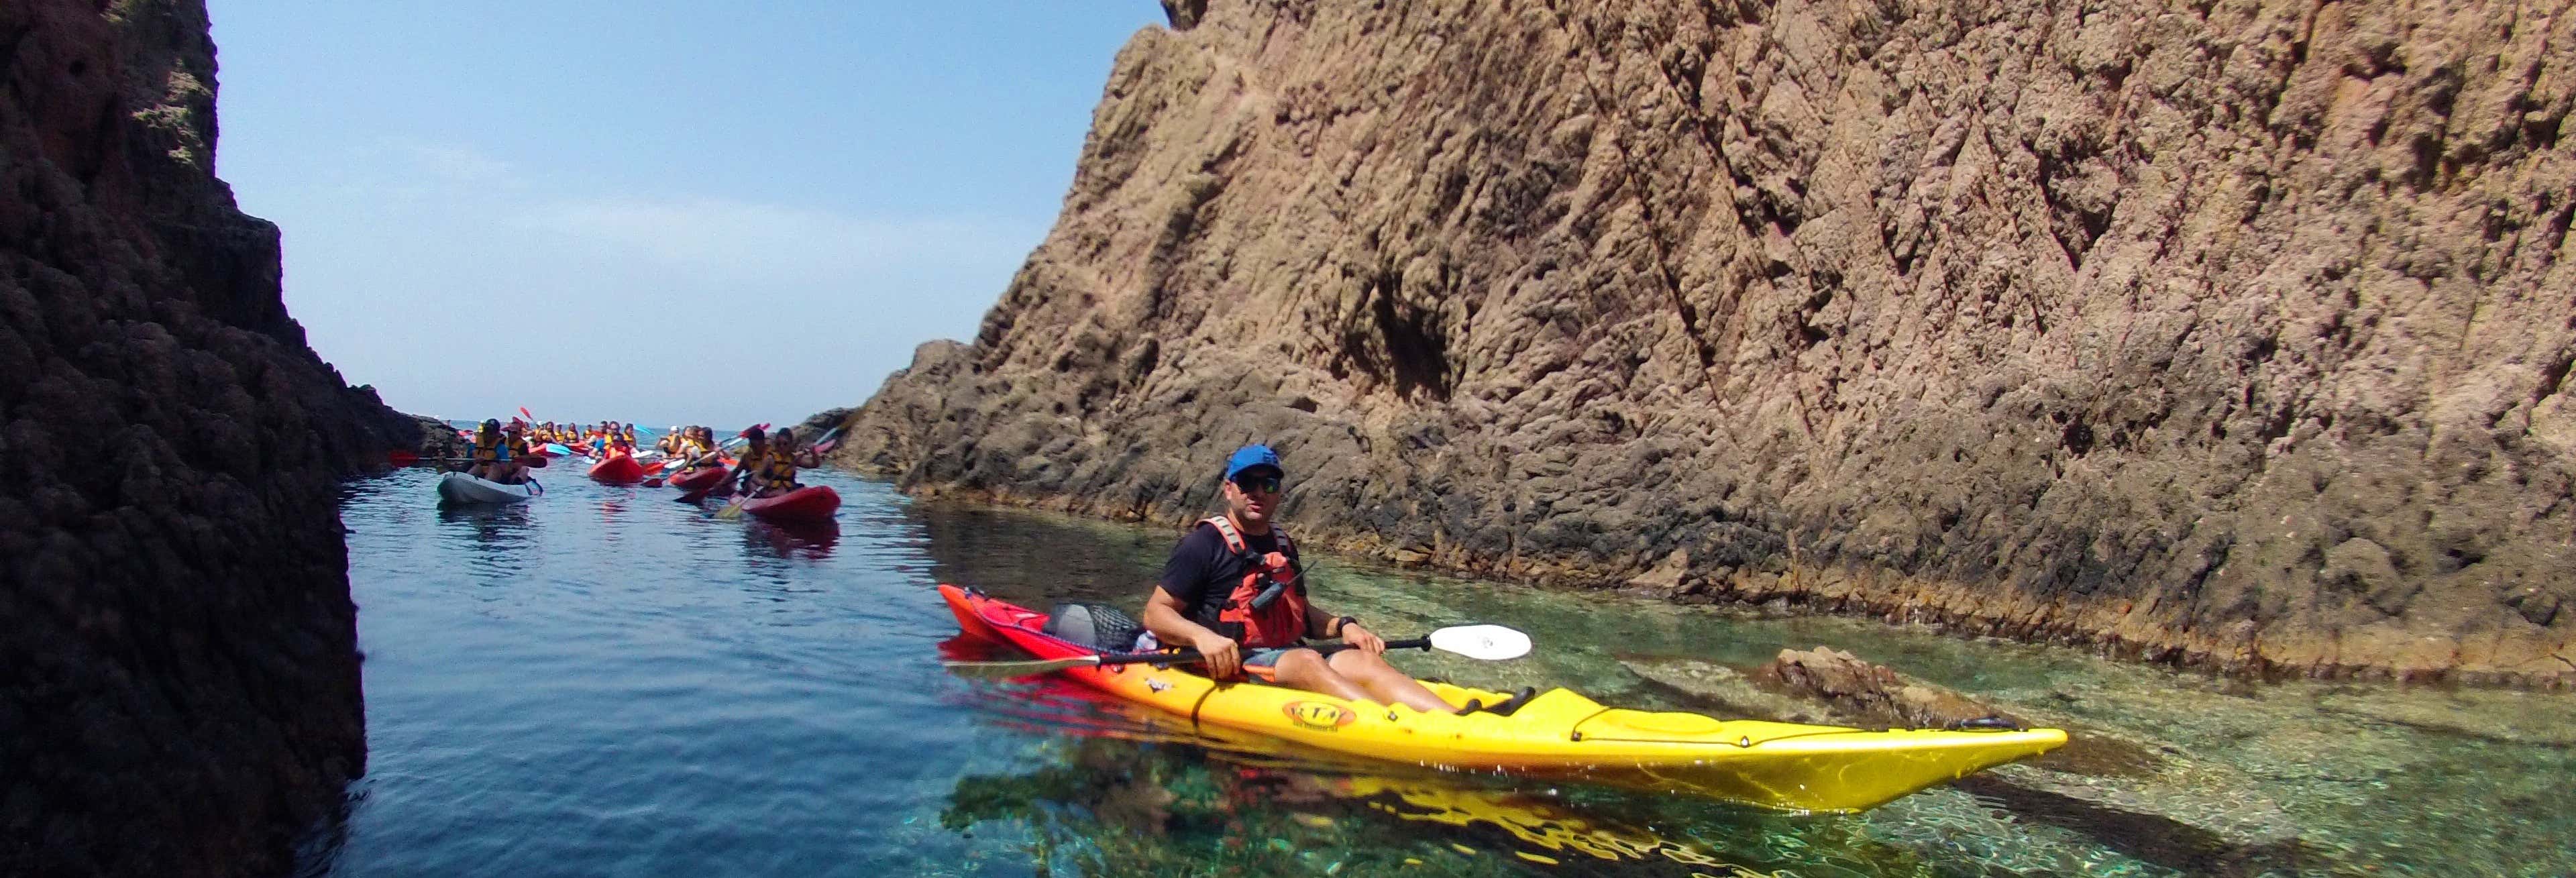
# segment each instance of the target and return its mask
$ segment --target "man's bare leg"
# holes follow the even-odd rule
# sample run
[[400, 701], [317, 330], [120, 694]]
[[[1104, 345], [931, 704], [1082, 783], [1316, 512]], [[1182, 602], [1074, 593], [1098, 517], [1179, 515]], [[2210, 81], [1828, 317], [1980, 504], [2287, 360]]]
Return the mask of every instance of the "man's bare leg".
[[1328, 664], [1337, 675], [1352, 681], [1368, 693], [1367, 699], [1389, 704], [1401, 703], [1423, 712], [1455, 713], [1458, 709], [1418, 682], [1386, 662], [1382, 656], [1353, 649], [1339, 652], [1330, 657]]
[[1335, 671], [1319, 653], [1309, 649], [1298, 649], [1285, 652], [1272, 666], [1272, 680], [1279, 685], [1330, 695], [1352, 701], [1376, 700], [1355, 681]]

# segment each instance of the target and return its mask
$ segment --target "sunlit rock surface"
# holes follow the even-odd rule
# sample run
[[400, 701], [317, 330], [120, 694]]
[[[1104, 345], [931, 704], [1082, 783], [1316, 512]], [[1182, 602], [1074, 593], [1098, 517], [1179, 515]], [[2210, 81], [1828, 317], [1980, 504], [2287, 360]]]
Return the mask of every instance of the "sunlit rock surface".
[[968, 344], [928, 344], [854, 417], [841, 464], [898, 477], [905, 489], [1176, 523], [1207, 508], [1222, 455], [1248, 439], [1280, 446], [1292, 476], [1287, 519], [1303, 537], [1406, 562], [1537, 581], [1643, 586], [1682, 600], [1772, 601], [2239, 670], [2564, 685], [2576, 677], [2572, 479], [2576, 410], [2562, 386], [2576, 352], [2569, 223], [2576, 206], [2576, 147], [2560, 139], [2576, 90], [2576, 18], [2503, 2], [2324, 4], [2279, 0], [2122, 6], [2035, 3], [1252, 2], [1172, 0], [1172, 28], [1142, 31], [1118, 55], [1058, 222]]
[[190, 0], [7, 0], [0, 9], [0, 249], [0, 485], [0, 786], [0, 875], [276, 875], [286, 867], [292, 833], [326, 813], [365, 761], [358, 655], [335, 492], [339, 478], [420, 441], [420, 428], [345, 381], [311, 351], [281, 302], [278, 229], [240, 213], [214, 170], [214, 53], [203, 3]]

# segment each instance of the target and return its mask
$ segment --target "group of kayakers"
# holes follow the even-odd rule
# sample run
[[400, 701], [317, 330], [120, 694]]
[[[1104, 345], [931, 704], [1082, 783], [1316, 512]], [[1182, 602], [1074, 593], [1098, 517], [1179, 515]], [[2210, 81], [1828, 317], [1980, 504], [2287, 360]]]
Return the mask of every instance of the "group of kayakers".
[[[737, 437], [747, 444], [729, 464], [731, 468], [725, 480], [746, 497], [757, 498], [783, 494], [801, 487], [795, 475], [798, 469], [822, 465], [817, 450], [799, 444], [793, 428], [783, 427], [771, 432], [756, 424], [740, 432]], [[668, 458], [682, 462], [676, 472], [681, 477], [706, 468], [727, 466], [724, 446], [715, 440], [711, 429], [701, 425], [674, 429], [656, 445]]]
[[[772, 432], [757, 424], [736, 434], [743, 447], [737, 455], [729, 453], [730, 442], [718, 442], [711, 427], [694, 425], [673, 427], [654, 442], [652, 450], [667, 461], [663, 469], [677, 477], [710, 468], [729, 470], [722, 481], [748, 498], [770, 497], [799, 489], [797, 470], [821, 465], [818, 449], [801, 444], [793, 428], [781, 427]], [[640, 456], [634, 425], [610, 421], [595, 425], [544, 423], [532, 425], [515, 417], [506, 422], [487, 418], [469, 438], [470, 450], [463, 470], [473, 476], [507, 486], [525, 483], [530, 467], [543, 467], [548, 455], [539, 449], [553, 444], [585, 456], [603, 459]]]
[[[602, 456], [613, 453], [634, 454], [639, 442], [635, 426], [608, 420], [591, 426], [574, 423], [557, 424], [548, 420], [529, 429], [531, 440], [538, 444], [557, 444], [576, 449], [582, 449], [592, 456]], [[516, 425], [522, 423], [514, 418], [511, 424]]]

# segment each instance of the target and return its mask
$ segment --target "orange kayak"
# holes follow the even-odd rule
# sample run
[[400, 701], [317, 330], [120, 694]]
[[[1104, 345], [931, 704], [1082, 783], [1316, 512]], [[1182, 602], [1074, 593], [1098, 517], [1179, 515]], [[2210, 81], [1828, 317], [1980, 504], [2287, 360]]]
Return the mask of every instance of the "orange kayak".
[[[1060, 672], [1094, 689], [1186, 718], [1192, 727], [1213, 726], [1362, 757], [1460, 770], [1493, 770], [1579, 778], [1670, 793], [1686, 793], [1788, 811], [1848, 812], [1861, 810], [1999, 764], [2038, 755], [2065, 744], [2066, 733], [2057, 729], [1862, 729], [1614, 708], [1561, 688], [1537, 695], [1511, 713], [1446, 714], [1340, 698], [1252, 681], [1218, 683], [1183, 666], [1138, 663], [1076, 666]], [[1104, 655], [1100, 649], [1049, 632], [1050, 614], [1032, 611], [950, 583], [938, 588], [964, 633], [1052, 660]], [[1449, 703], [1503, 704], [1506, 694], [1428, 681], [1425, 685]]]
[[591, 478], [604, 484], [629, 485], [641, 482], [645, 476], [644, 467], [631, 457], [620, 455], [606, 458], [590, 468], [588, 473]]
[[817, 485], [804, 487], [773, 497], [753, 499], [742, 503], [743, 512], [771, 521], [797, 522], [821, 521], [830, 519], [841, 503], [837, 493], [830, 487]]
[[726, 470], [718, 467], [706, 467], [697, 470], [683, 473], [669, 478], [667, 484], [686, 493], [706, 491], [712, 493], [717, 489], [727, 485]]

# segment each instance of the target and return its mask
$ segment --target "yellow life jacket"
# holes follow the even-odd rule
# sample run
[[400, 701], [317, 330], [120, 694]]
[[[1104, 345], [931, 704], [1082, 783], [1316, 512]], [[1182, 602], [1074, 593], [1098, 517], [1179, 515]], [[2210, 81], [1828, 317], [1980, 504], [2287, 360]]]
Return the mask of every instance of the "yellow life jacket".
[[513, 449], [512, 444], [506, 435], [497, 435], [487, 444], [478, 433], [473, 441], [471, 457], [474, 461], [481, 463], [493, 463], [510, 461], [514, 451], [524, 455], [524, 449]]
[[795, 486], [797, 469], [794, 451], [771, 448], [757, 464], [756, 475], [766, 488], [791, 488]]

